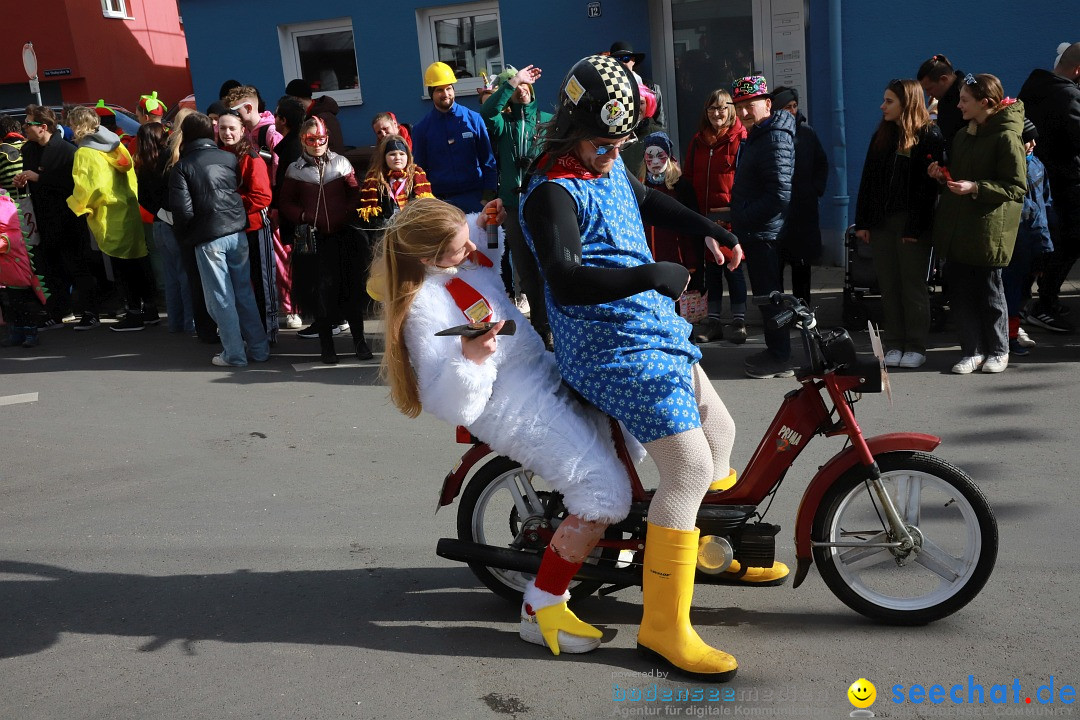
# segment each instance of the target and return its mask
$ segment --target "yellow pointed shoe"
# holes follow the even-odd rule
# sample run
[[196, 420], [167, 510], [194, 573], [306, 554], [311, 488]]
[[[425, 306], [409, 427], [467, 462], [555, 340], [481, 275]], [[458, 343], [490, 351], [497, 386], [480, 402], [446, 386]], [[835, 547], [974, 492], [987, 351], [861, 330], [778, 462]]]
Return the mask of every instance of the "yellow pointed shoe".
[[580, 620], [567, 606], [566, 601], [534, 611], [527, 603], [523, 603], [519, 628], [519, 637], [528, 642], [547, 647], [557, 656], [562, 652], [573, 654], [587, 653], [599, 647], [601, 643], [602, 633], [599, 629]]
[[734, 657], [705, 643], [690, 624], [689, 614], [693, 593], [697, 558], [699, 530], [683, 531], [649, 524], [643, 566], [643, 617], [639, 631], [637, 647], [640, 651], [673, 667], [691, 678], [708, 682], [726, 682], [735, 677], [738, 665]]
[[736, 484], [737, 480], [737, 475], [735, 469], [730, 469], [729, 474], [725, 477], [717, 480], [712, 483], [709, 488], [709, 492], [719, 492], [728, 490]]
[[750, 567], [743, 569], [738, 560], [733, 560], [728, 570], [723, 573], [709, 577], [710, 581], [728, 584], [757, 586], [761, 587], [781, 585], [785, 583], [790, 571], [786, 564], [779, 562], [774, 562], [770, 568]]

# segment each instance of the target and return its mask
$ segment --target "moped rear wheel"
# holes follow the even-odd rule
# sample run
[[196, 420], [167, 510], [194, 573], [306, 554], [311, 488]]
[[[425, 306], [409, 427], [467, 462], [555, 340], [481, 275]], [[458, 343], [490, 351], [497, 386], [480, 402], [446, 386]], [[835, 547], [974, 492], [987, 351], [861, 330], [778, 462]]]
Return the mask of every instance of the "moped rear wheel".
[[965, 606], [985, 585], [995, 565], [999, 532], [993, 512], [980, 490], [961, 469], [923, 452], [891, 452], [876, 457], [886, 490], [917, 546], [910, 552], [872, 545], [895, 542], [878, 499], [871, 490], [861, 467], [852, 468], [833, 485], [822, 501], [813, 524], [812, 539], [819, 543], [859, 543], [854, 547], [813, 547], [814, 559], [829, 589], [849, 607], [868, 617], [891, 624], [920, 625], [945, 617]]
[[[554, 505], [554, 514], [551, 521], [553, 530], [566, 514], [559, 495], [537, 475], [524, 469], [520, 464], [506, 457], [497, 457], [484, 465], [474, 474], [464, 491], [457, 511], [458, 539], [499, 547], [522, 547], [522, 528], [532, 519], [543, 518]], [[515, 603], [520, 603], [525, 586], [535, 576], [527, 573], [488, 566], [477, 562], [468, 565], [482, 583], [497, 594]], [[570, 591], [572, 598], [586, 597], [599, 589], [604, 583], [592, 581], [571, 582]], [[596, 548], [589, 563], [602, 557], [613, 562], [619, 557], [617, 550]], [[540, 547], [520, 551], [540, 553]]]

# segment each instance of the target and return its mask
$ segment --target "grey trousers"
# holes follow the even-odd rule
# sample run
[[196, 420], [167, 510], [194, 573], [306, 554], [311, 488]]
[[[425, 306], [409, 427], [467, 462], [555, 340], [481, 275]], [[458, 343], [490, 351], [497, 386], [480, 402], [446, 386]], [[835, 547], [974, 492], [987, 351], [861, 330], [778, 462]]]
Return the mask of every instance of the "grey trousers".
[[1007, 311], [1002, 281], [1002, 268], [974, 266], [949, 259], [945, 265], [950, 289], [950, 305], [959, 335], [962, 356], [966, 357], [980, 354], [986, 356], [1005, 355], [1009, 353]]

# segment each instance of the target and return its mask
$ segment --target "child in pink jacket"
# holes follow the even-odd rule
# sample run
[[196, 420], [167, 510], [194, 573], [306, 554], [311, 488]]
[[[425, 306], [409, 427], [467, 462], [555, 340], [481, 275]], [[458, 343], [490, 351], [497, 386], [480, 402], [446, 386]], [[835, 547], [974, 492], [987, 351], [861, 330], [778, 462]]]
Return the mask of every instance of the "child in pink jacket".
[[19, 345], [29, 348], [36, 346], [38, 330], [36, 322], [37, 311], [44, 307], [45, 297], [40, 282], [31, 265], [20, 225], [17, 205], [5, 191], [0, 188], [0, 306], [9, 329], [8, 336], [0, 342], [5, 347]]

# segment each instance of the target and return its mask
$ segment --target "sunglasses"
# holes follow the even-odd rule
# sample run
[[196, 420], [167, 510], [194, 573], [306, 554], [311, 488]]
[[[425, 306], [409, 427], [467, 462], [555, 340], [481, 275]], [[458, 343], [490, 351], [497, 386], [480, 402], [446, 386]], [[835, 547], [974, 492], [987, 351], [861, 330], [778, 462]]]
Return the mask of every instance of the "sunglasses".
[[30, 121], [25, 121], [21, 124], [25, 127], [38, 126], [44, 126], [45, 124], [44, 122]]
[[636, 137], [632, 134], [615, 143], [599, 145], [589, 138], [588, 142], [594, 147], [595, 152], [599, 156], [603, 156], [614, 151], [621, 151], [623, 147], [629, 143], [636, 141]]
[[322, 146], [327, 144], [328, 140], [328, 135], [310, 135], [305, 135], [301, 138], [304, 144], [314, 146]]
[[616, 55], [612, 55], [612, 57], [621, 62], [625, 63], [630, 61], [634, 59], [634, 54], [618, 54]]
[[706, 108], [707, 112], [714, 114], [721, 114], [728, 111], [728, 109], [734, 107], [734, 103], [727, 103], [729, 104], [709, 106]]
[[975, 85], [977, 82], [977, 80], [973, 74], [967, 73], [964, 78], [964, 83], [967, 85]]

